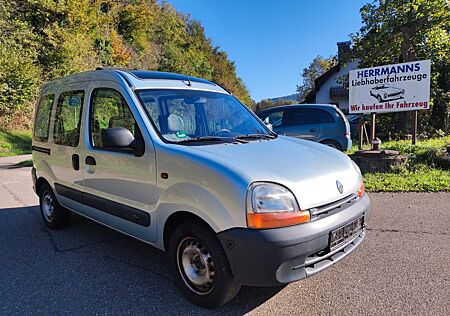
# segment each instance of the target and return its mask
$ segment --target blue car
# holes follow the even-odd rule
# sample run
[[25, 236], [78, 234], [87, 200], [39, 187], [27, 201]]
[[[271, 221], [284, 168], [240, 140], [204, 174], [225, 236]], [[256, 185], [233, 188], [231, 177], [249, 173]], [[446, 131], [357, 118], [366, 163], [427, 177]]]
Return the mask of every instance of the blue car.
[[319, 142], [342, 151], [349, 150], [352, 145], [349, 121], [339, 108], [333, 105], [325, 104], [300, 104], [296, 105], [288, 105], [275, 107], [256, 113], [267, 125], [272, 126], [274, 132], [281, 135], [289, 136]]

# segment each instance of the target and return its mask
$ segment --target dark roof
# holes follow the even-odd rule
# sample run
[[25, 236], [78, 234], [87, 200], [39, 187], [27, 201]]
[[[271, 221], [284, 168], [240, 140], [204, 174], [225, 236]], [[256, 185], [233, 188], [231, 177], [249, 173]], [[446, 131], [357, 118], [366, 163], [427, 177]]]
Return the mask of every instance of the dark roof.
[[114, 68], [97, 68], [97, 70], [118, 70], [126, 72], [141, 80], [155, 79], [166, 80], [174, 80], [189, 81], [215, 85], [213, 82], [203, 79], [176, 73], [163, 72], [143, 70], [134, 69]]
[[333, 108], [334, 106], [335, 105], [327, 104], [318, 104], [312, 103], [314, 104], [293, 104], [277, 106], [268, 108], [261, 111], [259, 111], [255, 114], [260, 115], [269, 112], [291, 109], [300, 108]]
[[320, 88], [321, 85], [325, 82], [334, 74], [339, 72], [340, 70], [340, 63], [337, 63], [337, 64], [324, 73], [322, 75], [315, 79], [314, 84], [314, 89], [309, 92], [305, 97], [304, 101], [301, 102], [303, 103], [310, 103], [315, 102], [315, 99], [316, 93]]

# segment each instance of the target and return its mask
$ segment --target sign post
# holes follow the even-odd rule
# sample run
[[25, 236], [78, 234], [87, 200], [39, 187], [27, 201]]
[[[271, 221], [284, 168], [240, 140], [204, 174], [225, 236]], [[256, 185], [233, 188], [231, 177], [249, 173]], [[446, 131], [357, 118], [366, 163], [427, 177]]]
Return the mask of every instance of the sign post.
[[412, 140], [415, 145], [417, 137], [417, 110], [429, 110], [430, 92], [430, 72], [431, 64], [430, 60], [423, 60], [404, 63], [352, 70], [349, 74], [349, 113], [356, 114], [372, 113], [371, 139], [375, 138], [375, 117], [376, 113], [388, 113], [406, 111], [414, 111], [413, 130], [413, 135]]

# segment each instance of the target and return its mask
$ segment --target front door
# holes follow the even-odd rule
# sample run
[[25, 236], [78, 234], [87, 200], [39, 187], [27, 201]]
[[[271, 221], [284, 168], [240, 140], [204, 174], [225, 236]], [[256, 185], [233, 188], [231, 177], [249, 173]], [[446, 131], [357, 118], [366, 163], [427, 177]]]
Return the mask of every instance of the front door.
[[[156, 242], [156, 219], [155, 215], [156, 193], [156, 162], [154, 148], [137, 110], [125, 90], [119, 84], [111, 83], [91, 84], [90, 102], [86, 120], [86, 149], [85, 154], [82, 158], [84, 185], [84, 204], [88, 206], [86, 209], [87, 215], [119, 230], [150, 242]], [[130, 130], [135, 138], [144, 143], [145, 152], [137, 154], [129, 150], [113, 150], [103, 147], [102, 134], [106, 128], [122, 127]]]
[[283, 133], [284, 135], [313, 141], [317, 140], [318, 135], [320, 126], [316, 121], [314, 109], [304, 108], [306, 109], [293, 109], [285, 111], [283, 117]]

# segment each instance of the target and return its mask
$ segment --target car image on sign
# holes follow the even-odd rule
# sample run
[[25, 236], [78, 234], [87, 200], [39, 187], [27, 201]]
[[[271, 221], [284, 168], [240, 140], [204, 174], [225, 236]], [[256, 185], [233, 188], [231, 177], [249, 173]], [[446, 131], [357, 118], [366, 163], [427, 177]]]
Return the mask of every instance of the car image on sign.
[[392, 87], [386, 84], [381, 84], [383, 85], [378, 85], [370, 89], [370, 95], [376, 98], [379, 102], [403, 98], [405, 91], [404, 89], [396, 88], [397, 87]]

